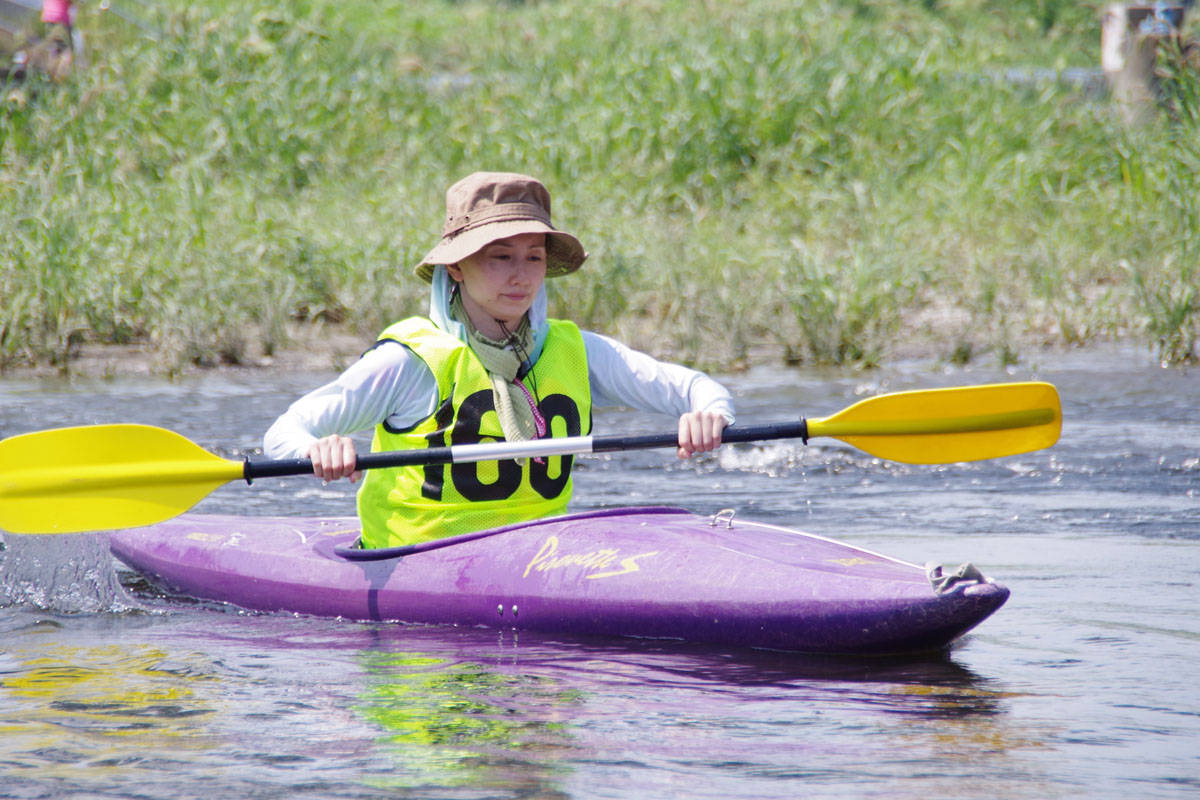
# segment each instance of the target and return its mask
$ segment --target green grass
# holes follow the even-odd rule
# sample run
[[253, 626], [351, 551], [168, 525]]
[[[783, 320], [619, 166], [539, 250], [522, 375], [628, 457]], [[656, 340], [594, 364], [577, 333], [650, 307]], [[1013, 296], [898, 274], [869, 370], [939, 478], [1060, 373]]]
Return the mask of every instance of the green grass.
[[834, 2], [631, 0], [616, 3], [416, 0], [391, 6], [357, 0], [274, 3], [215, 2], [145, 14], [162, 32], [156, 39], [95, 8], [82, 16], [93, 64], [61, 85], [38, 80], [4, 86], [0, 116], [0, 366], [50, 362], [67, 368], [79, 342], [153, 342], [164, 370], [242, 360], [281, 348], [304, 326], [337, 326], [369, 338], [391, 320], [425, 309], [426, 292], [409, 270], [437, 239], [446, 185], [477, 168], [538, 174], [552, 190], [556, 222], [579, 235], [593, 255], [580, 273], [552, 283], [552, 311], [651, 351], [715, 369], [767, 357], [791, 362], [877, 364], [921, 346], [948, 360], [1018, 360], [1029, 348], [1124, 338], [1143, 343], [1167, 363], [1200, 356], [1198, 73], [1178, 66], [1160, 123], [1129, 131], [1107, 102], [1064, 82], [1007, 79], [1008, 70], [1091, 68], [1098, 62], [1097, 10], [1075, 2], [956, 0]]

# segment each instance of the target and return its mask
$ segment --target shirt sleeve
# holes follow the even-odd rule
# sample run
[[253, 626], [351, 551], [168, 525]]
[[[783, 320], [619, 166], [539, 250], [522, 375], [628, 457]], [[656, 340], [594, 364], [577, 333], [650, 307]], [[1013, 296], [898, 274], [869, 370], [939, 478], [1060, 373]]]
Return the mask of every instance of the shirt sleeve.
[[676, 416], [692, 411], [714, 411], [721, 414], [731, 425], [735, 420], [732, 396], [721, 384], [701, 372], [678, 365], [659, 361], [603, 335], [584, 331], [583, 338], [587, 354], [593, 406], [623, 406]]
[[438, 389], [435, 377], [424, 362], [407, 348], [396, 342], [384, 342], [371, 350], [334, 380], [300, 398], [271, 425], [264, 437], [264, 454], [273, 459], [306, 458], [311, 443], [330, 434], [348, 435], [370, 429], [384, 421], [397, 428], [410, 427], [434, 412], [438, 398]]

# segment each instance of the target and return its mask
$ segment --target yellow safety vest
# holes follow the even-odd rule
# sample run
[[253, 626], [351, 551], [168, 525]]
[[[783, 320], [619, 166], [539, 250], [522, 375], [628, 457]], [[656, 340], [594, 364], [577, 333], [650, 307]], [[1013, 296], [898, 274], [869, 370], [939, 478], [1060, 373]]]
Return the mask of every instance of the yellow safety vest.
[[[406, 545], [564, 513], [572, 492], [572, 456], [554, 456], [546, 458], [421, 466], [369, 470], [358, 494], [358, 510], [363, 529], [363, 546], [373, 548]], [[439, 401], [434, 414], [407, 430], [395, 430], [383, 423], [376, 427], [371, 452], [430, 448], [505, 440], [494, 408], [491, 378], [469, 346], [434, 326], [427, 318], [410, 318], [388, 327], [379, 338], [403, 343], [430, 368], [438, 383]], [[586, 351], [578, 327], [569, 321], [551, 320], [541, 356], [523, 382], [532, 391], [552, 437], [587, 435], [591, 429], [591, 408]]]

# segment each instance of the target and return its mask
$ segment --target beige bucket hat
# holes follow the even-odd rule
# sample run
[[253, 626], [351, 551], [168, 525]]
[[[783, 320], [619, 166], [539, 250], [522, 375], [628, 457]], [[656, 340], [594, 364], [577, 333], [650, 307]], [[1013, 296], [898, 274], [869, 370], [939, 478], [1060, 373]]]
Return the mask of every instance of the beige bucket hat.
[[545, 233], [547, 237], [547, 277], [569, 274], [578, 269], [588, 256], [574, 235], [553, 229], [551, 225], [551, 202], [549, 193], [540, 181], [528, 176], [511, 173], [477, 172], [459, 181], [449, 188], [446, 196], [447, 212], [441, 240], [414, 270], [418, 277], [430, 283], [435, 265], [456, 264], [494, 241], [525, 233]]

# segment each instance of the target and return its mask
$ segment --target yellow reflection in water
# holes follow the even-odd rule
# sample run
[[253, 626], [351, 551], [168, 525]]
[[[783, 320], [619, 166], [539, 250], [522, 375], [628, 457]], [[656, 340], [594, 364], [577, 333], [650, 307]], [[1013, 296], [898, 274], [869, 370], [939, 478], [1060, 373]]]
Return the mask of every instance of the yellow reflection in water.
[[935, 727], [907, 725], [900, 735], [909, 739], [910, 746], [922, 745], [936, 749], [940, 757], [961, 760], [976, 760], [983, 754], [995, 754], [1048, 748], [1047, 731], [1030, 729], [1014, 726], [1008, 716], [1000, 712], [1001, 702], [1024, 695], [969, 686], [906, 684], [894, 687], [890, 693], [902, 702], [915, 702], [922, 716], [936, 723]]
[[51, 748], [80, 750], [90, 758], [104, 747], [97, 739], [139, 737], [151, 748], [157, 739], [169, 741], [171, 747], [204, 748], [205, 739], [197, 737], [196, 717], [210, 714], [212, 710], [198, 703], [189, 684], [202, 680], [211, 680], [211, 676], [191, 674], [179, 670], [163, 671], [167, 652], [151, 647], [96, 646], [92, 647], [58, 647], [51, 651], [9, 650], [6, 654], [6, 671], [0, 675], [0, 696], [5, 700], [21, 699], [5, 716], [3, 731], [6, 748], [11, 754]]

